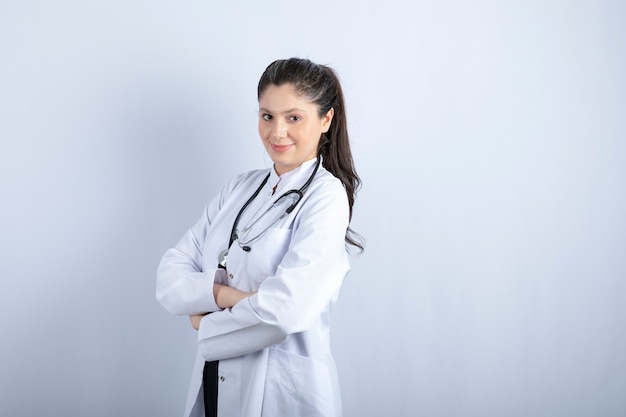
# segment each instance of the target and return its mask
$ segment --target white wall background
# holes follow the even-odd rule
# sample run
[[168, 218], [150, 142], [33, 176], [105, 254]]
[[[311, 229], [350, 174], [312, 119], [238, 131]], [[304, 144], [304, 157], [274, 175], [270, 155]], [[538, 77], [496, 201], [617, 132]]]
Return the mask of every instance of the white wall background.
[[255, 86], [266, 64], [277, 58], [301, 56], [336, 67], [344, 82], [356, 163], [364, 183], [352, 225], [368, 239], [367, 252], [354, 263], [334, 315], [333, 342], [343, 387], [346, 416], [472, 417], [477, 416], [616, 417], [626, 415], [626, 74], [626, 4], [620, 1], [356, 1], [331, 3], [160, 1], [4, 1], [0, 5], [0, 266], [2, 286], [0, 293], [0, 416], [181, 416], [195, 348], [195, 336], [185, 317], [170, 317], [154, 300], [155, 269], [163, 252], [197, 219], [204, 205], [226, 180], [237, 173], [270, 164], [257, 137]]

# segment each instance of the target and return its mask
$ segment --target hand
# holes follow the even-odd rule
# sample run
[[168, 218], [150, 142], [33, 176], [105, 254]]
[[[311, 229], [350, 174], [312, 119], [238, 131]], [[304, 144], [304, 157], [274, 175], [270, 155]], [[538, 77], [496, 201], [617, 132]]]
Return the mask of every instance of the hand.
[[216, 303], [219, 307], [223, 309], [232, 307], [240, 301], [255, 294], [255, 292], [243, 292], [225, 285], [218, 284], [214, 284], [214, 295]]
[[192, 327], [196, 330], [199, 330], [200, 320], [207, 314], [199, 314], [195, 315], [190, 315], [190, 319]]

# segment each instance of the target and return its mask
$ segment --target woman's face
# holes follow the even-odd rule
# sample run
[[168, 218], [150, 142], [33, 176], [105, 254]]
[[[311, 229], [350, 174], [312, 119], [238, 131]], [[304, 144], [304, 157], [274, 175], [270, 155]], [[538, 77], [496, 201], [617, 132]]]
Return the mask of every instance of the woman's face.
[[322, 134], [328, 131], [335, 110], [331, 109], [321, 119], [318, 114], [318, 106], [297, 94], [291, 84], [284, 84], [280, 86], [269, 85], [262, 94], [259, 100], [259, 119], [258, 130], [266, 150], [273, 162], [277, 174], [281, 175], [316, 157], [319, 140]]

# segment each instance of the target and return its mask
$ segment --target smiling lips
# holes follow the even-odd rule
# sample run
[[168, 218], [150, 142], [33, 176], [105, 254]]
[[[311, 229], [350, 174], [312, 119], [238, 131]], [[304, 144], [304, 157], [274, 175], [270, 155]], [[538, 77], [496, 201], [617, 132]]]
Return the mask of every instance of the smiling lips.
[[271, 146], [272, 150], [273, 150], [280, 153], [285, 152], [290, 149], [293, 144], [282, 145], [274, 144], [272, 142]]

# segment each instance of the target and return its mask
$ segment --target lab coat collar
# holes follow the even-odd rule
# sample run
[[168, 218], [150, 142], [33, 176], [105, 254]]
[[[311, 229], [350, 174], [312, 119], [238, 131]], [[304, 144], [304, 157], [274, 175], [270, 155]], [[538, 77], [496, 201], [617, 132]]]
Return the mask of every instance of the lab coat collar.
[[[276, 186], [275, 194], [282, 190], [287, 189], [287, 187], [298, 189], [303, 185], [313, 171], [317, 158], [313, 158], [312, 160], [306, 161], [299, 166], [284, 174], [279, 176], [273, 166], [270, 170], [270, 177], [268, 182], [270, 196]], [[297, 184], [301, 182], [301, 186]]]

